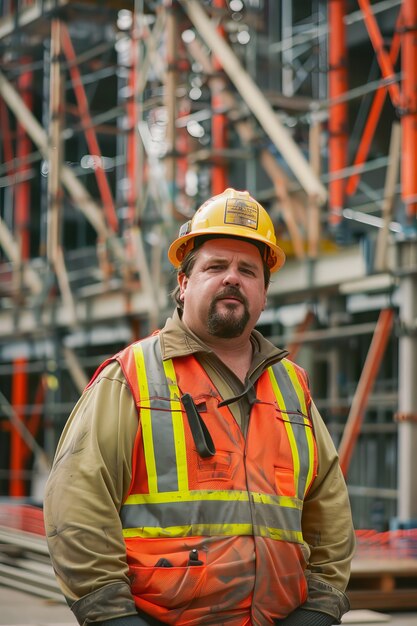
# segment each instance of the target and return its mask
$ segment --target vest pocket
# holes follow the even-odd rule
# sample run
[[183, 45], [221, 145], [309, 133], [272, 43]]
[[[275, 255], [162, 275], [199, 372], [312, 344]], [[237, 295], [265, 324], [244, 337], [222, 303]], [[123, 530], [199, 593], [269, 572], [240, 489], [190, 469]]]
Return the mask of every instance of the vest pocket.
[[295, 488], [294, 472], [292, 466], [291, 468], [285, 467], [279, 467], [275, 466], [274, 470], [275, 474], [275, 485], [278, 495], [294, 497], [296, 495]]
[[177, 609], [181, 607], [185, 608], [198, 596], [205, 579], [206, 571], [205, 562], [203, 565], [160, 567], [147, 567], [132, 565], [129, 573], [133, 575], [132, 590], [133, 595], [148, 603], [160, 606], [169, 609]]
[[231, 481], [235, 472], [236, 466], [236, 461], [234, 462], [234, 455], [232, 452], [216, 450], [215, 456], [204, 458], [198, 457], [197, 462], [197, 467], [198, 481], [203, 483], [221, 481]]

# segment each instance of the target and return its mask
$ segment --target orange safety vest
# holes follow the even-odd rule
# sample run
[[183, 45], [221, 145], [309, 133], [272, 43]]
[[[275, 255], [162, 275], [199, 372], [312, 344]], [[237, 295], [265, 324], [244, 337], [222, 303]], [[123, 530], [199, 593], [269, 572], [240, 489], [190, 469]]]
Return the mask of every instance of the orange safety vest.
[[[219, 405], [223, 399], [196, 358], [191, 355], [162, 361], [158, 335], [153, 335], [130, 346], [115, 356], [122, 368], [136, 402], [139, 420], [133, 455], [132, 479], [129, 492], [120, 512], [131, 580], [131, 588], [137, 607], [165, 623], [179, 626], [205, 624], [236, 626], [266, 626], [286, 616], [307, 599], [306, 569], [308, 553], [302, 537], [301, 520], [303, 501], [317, 473], [317, 451], [309, 410], [310, 398], [304, 370], [286, 359], [269, 367], [255, 383], [256, 399], [252, 407], [246, 440], [228, 407]], [[192, 425], [184, 407], [184, 394], [189, 394], [197, 411], [197, 425]], [[206, 453], [200, 451], [193, 433], [197, 429], [208, 444]]]

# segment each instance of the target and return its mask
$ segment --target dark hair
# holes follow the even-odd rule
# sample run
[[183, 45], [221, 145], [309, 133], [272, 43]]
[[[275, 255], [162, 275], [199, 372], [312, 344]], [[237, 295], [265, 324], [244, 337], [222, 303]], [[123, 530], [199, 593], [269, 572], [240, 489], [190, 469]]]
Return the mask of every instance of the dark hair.
[[[214, 237], [206, 236], [196, 237], [195, 240], [194, 246], [190, 252], [185, 257], [177, 269], [177, 276], [184, 273], [186, 277], [189, 277], [195, 264], [196, 259], [199, 248], [207, 239], [221, 238], [221, 235]], [[264, 248], [265, 248], [264, 244], [251, 240], [245, 238], [235, 237], [237, 239], [241, 239], [250, 243], [253, 243], [259, 249], [263, 263], [264, 279], [264, 284], [265, 288], [268, 288], [270, 281], [271, 272], [269, 267], [265, 260]], [[179, 308], [183, 311], [183, 302], [180, 298], [180, 288], [178, 283], [171, 294], [174, 301]]]

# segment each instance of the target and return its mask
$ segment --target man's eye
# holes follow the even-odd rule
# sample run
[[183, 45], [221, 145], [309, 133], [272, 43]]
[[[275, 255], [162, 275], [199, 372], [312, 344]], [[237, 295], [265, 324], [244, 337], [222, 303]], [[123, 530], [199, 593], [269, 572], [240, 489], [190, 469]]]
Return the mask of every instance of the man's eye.
[[222, 265], [216, 264], [211, 264], [213, 265], [209, 265], [208, 268], [210, 270], [218, 271], [222, 269], [223, 267]]

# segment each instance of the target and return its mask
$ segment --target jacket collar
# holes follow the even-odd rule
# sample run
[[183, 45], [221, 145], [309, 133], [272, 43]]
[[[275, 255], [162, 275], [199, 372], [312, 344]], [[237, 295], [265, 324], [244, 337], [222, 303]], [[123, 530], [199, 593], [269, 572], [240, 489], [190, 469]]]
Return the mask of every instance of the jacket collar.
[[[204, 344], [182, 321], [180, 316], [180, 312], [176, 309], [172, 317], [167, 319], [166, 323], [160, 334], [161, 351], [163, 360], [194, 354], [213, 354], [213, 351]], [[262, 365], [262, 370], [288, 355], [288, 351], [276, 347], [259, 332], [255, 329], [251, 335], [251, 340], [254, 348], [253, 353], [252, 372], [257, 369]]]

